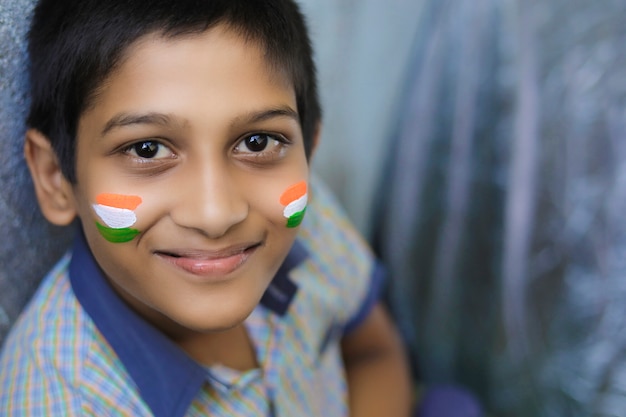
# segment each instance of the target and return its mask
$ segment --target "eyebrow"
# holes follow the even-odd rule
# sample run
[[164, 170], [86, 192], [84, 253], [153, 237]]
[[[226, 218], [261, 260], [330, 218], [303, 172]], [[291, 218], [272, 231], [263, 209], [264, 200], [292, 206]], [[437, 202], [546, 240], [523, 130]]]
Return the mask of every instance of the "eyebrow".
[[166, 114], [154, 112], [144, 114], [120, 113], [111, 118], [106, 124], [101, 133], [101, 136], [104, 136], [112, 130], [127, 126], [144, 124], [151, 125], [167, 126], [172, 124], [172, 117]]
[[[118, 128], [134, 125], [142, 125], [140, 124], [152, 125], [169, 126], [174, 122], [174, 118], [166, 114], [154, 112], [143, 114], [121, 113], [112, 117], [106, 124], [101, 132], [101, 136], [104, 136], [111, 131]], [[259, 111], [255, 111], [236, 117], [230, 125], [249, 124], [259, 123], [273, 118], [284, 117], [290, 118], [298, 122], [300, 121], [298, 113], [289, 106], [284, 106]]]
[[281, 107], [272, 108], [259, 111], [255, 111], [236, 117], [231, 124], [232, 126], [243, 124], [252, 124], [261, 122], [275, 118], [284, 117], [290, 118], [298, 122], [300, 121], [297, 111], [288, 106], [283, 106]]

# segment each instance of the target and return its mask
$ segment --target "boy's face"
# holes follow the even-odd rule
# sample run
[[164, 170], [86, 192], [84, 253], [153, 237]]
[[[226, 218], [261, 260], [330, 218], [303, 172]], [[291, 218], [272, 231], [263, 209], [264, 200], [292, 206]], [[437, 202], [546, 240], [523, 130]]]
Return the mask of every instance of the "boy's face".
[[287, 227], [283, 194], [293, 185], [308, 181], [308, 168], [293, 87], [283, 76], [269, 68], [256, 44], [244, 41], [233, 32], [219, 26], [203, 34], [167, 39], [154, 35], [142, 39], [130, 47], [125, 59], [103, 84], [92, 105], [79, 120], [77, 140], [77, 185], [73, 187], [73, 202], [81, 221], [91, 250], [111, 283], [125, 300], [152, 322], [171, 333], [190, 330], [203, 332], [230, 328], [243, 320], [256, 305], [293, 243], [298, 227]]

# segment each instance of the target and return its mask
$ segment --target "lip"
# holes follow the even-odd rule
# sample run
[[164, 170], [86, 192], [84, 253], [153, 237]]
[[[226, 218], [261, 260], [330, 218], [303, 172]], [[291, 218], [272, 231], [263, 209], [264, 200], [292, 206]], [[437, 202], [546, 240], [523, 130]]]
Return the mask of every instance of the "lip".
[[251, 243], [232, 246], [216, 250], [190, 249], [172, 249], [160, 251], [156, 251], [155, 255], [171, 265], [185, 272], [198, 277], [217, 281], [227, 279], [229, 275], [244, 265], [253, 254], [261, 245], [261, 243]]

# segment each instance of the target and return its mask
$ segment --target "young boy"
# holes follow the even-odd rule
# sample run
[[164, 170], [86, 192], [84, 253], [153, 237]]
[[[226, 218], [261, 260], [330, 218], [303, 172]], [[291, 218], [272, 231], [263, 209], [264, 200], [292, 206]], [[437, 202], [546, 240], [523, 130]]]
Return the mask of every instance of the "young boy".
[[8, 337], [0, 359], [0, 415], [195, 416], [405, 416], [409, 414], [409, 381], [404, 356], [395, 330], [376, 298], [381, 279], [371, 254], [323, 189], [309, 177], [309, 158], [318, 140], [320, 116], [312, 54], [304, 22], [296, 5], [290, 0], [144, 0], [41, 0], [35, 11], [29, 39], [32, 98], [24, 151], [43, 215], [55, 225], [68, 225], [79, 218], [74, 248], [48, 275]]

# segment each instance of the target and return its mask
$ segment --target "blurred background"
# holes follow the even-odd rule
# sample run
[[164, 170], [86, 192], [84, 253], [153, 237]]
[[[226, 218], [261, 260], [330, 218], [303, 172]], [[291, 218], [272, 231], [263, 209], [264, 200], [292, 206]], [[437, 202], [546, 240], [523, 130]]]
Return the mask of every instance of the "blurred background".
[[[299, 0], [308, 19], [316, 50], [324, 114], [323, 138], [314, 160], [314, 170], [331, 185], [353, 220], [391, 270], [385, 296], [400, 326], [413, 360], [415, 374], [421, 384], [459, 383], [475, 393], [492, 416], [623, 416], [626, 409], [626, 59], [626, 1], [620, 0]], [[39, 214], [21, 155], [21, 142], [26, 105], [23, 38], [33, 0], [0, 1], [0, 224], [5, 238], [0, 239], [0, 342], [41, 277], [68, 245], [68, 232], [47, 226]]]

